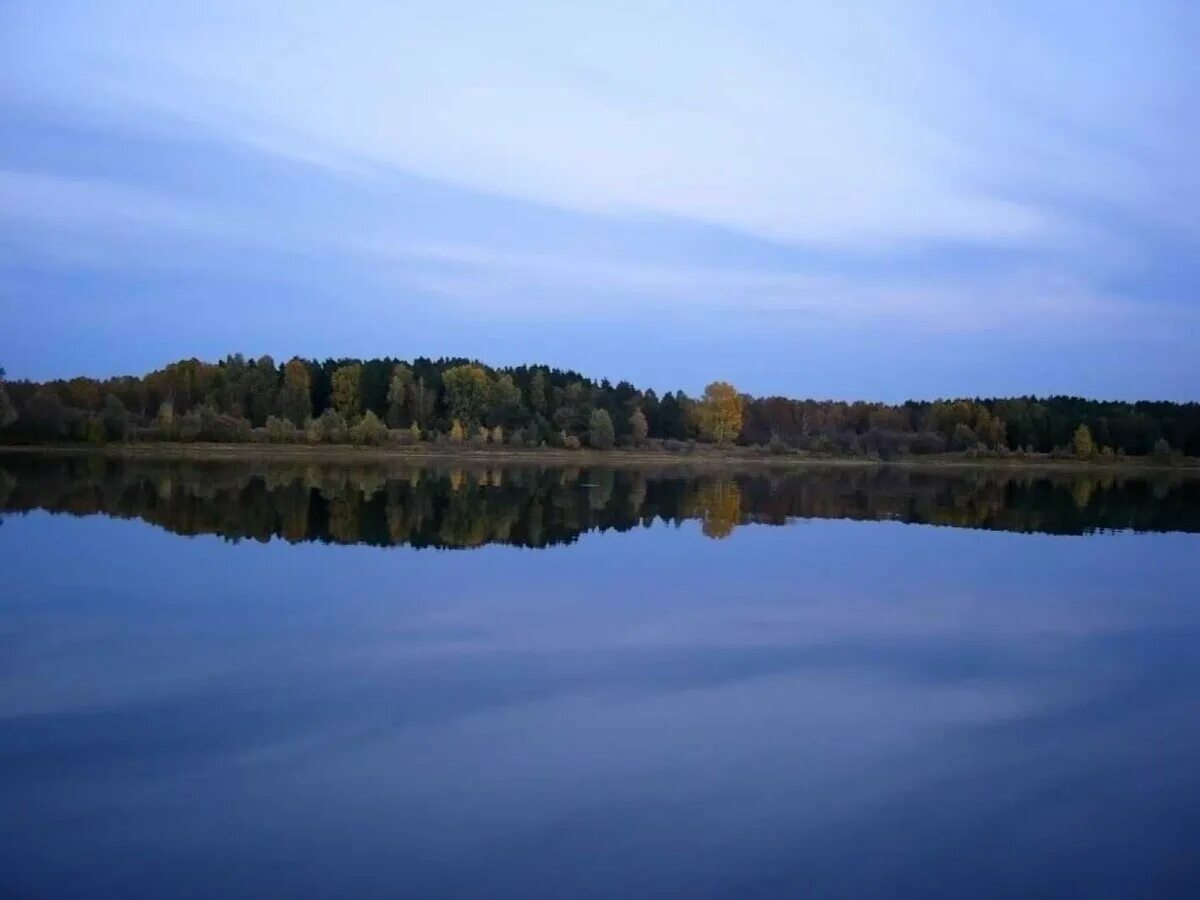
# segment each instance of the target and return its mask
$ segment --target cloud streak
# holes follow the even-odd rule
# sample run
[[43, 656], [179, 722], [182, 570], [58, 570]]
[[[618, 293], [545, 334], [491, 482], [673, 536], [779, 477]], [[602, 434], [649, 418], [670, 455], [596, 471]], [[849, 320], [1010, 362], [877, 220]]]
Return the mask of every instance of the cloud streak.
[[[938, 4], [609, 4], [602, 7], [459, 3], [397, 7], [389, 4], [213, 3], [197, 9], [119, 1], [96, 4], [52, 2], [0, 12], [12, 46], [0, 82], [0, 265], [34, 297], [69, 274], [104, 270], [108, 292], [216, 273], [234, 294], [305, 272], [313, 303], [334, 304], [350, 319], [387, 306], [435, 305], [442, 322], [477, 341], [471, 321], [540, 321], [567, 326], [675, 322], [679, 341], [657, 342], [678, 360], [693, 339], [732, 318], [747, 346], [726, 377], [754, 370], [754, 343], [840, 330], [869, 357], [882, 331], [907, 330], [917, 366], [937, 336], [956, 335], [987, 356], [1001, 341], [1027, 340], [1017, 358], [1043, 354], [1048, 333], [1064, 345], [1124, 346], [1127, 359], [1153, 343], [1167, 377], [1125, 371], [1138, 392], [1176, 396], [1200, 389], [1200, 375], [1188, 375], [1180, 332], [1195, 323], [1200, 186], [1194, 167], [1200, 131], [1185, 114], [1200, 105], [1200, 66], [1187, 43], [1200, 15], [1186, 6], [973, 4], [964, 10]], [[1081, 357], [1064, 351], [1063, 372], [1077, 371]], [[883, 372], [846, 390], [891, 383]], [[0, 351], [20, 364], [23, 350], [0, 341]]]

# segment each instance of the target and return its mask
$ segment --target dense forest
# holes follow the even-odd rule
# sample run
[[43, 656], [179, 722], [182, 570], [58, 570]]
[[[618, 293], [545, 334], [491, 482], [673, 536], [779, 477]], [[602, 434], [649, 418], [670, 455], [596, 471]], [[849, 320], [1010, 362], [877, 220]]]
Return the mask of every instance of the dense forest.
[[214, 364], [189, 358], [145, 375], [98, 379], [80, 377], [43, 383], [0, 380], [0, 442], [213, 441], [217, 442], [348, 443], [400, 446], [419, 442], [565, 448], [645, 447], [685, 451], [701, 443], [759, 447], [770, 453], [850, 454], [882, 458], [953, 451], [974, 455], [1050, 453], [1085, 458], [1114, 458], [1128, 454], [1168, 460], [1174, 455], [1200, 456], [1200, 403], [1106, 402], [1065, 396], [911, 401], [899, 404], [747, 396], [726, 382], [713, 382], [700, 396], [640, 389], [627, 382], [595, 381], [576, 372], [538, 365], [494, 368], [469, 359], [293, 359], [278, 365], [269, 355], [253, 360], [236, 353]]
[[618, 530], [698, 520], [705, 536], [722, 539], [744, 524], [782, 525], [799, 517], [897, 521], [1007, 531], [1082, 534], [1097, 530], [1200, 531], [1200, 480], [1166, 468], [1128, 477], [1107, 470], [1072, 469], [1046, 474], [1023, 469], [976, 468], [951, 474], [939, 468], [817, 466], [798, 474], [709, 474], [685, 477], [667, 467], [643, 468], [469, 464], [420, 465], [404, 462], [388, 466], [207, 461], [125, 460], [82, 455], [54, 457], [14, 454], [0, 459], [0, 513], [41, 509], [77, 515], [101, 514], [143, 519], [180, 534], [217, 534], [226, 538], [462, 548], [498, 543], [537, 548], [572, 542], [588, 530]]

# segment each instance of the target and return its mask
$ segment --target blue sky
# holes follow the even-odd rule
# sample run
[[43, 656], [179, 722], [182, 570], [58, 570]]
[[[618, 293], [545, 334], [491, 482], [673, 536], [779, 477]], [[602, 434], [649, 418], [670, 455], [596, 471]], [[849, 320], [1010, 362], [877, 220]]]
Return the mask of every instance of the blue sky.
[[1200, 59], [1200, 7], [1186, 3], [543, 4], [67, 3], [0, 3], [0, 361], [14, 378], [141, 372], [186, 355], [472, 355], [497, 364], [542, 360], [595, 375], [694, 392], [722, 377], [753, 393], [876, 399], [1035, 392], [1192, 400], [1200, 391], [1194, 344], [1200, 331]]

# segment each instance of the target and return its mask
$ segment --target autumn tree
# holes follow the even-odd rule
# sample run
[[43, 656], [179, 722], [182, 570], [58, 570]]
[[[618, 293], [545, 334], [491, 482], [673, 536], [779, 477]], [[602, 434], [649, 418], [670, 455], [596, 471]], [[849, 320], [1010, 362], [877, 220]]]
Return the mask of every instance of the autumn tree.
[[608, 450], [613, 447], [615, 438], [613, 424], [609, 413], [603, 409], [595, 409], [590, 416], [588, 439], [591, 447], [602, 450]]
[[1075, 432], [1072, 440], [1072, 444], [1075, 456], [1081, 459], [1091, 459], [1095, 451], [1095, 446], [1091, 432], [1087, 425], [1081, 424]]
[[457, 444], [461, 444], [465, 438], [465, 431], [460, 421], [455, 419], [452, 424], [449, 436], [450, 441]]
[[741, 431], [743, 419], [743, 401], [734, 386], [726, 382], [713, 382], [706, 387], [698, 409], [698, 420], [701, 432], [708, 440], [723, 444], [733, 442]]
[[335, 370], [332, 377], [332, 398], [335, 409], [346, 422], [351, 421], [357, 417], [361, 408], [361, 386], [362, 368], [361, 364], [355, 363], [342, 366]]
[[480, 365], [468, 364], [450, 368], [443, 373], [443, 383], [445, 388], [448, 406], [452, 417], [462, 423], [465, 428], [472, 430], [479, 424], [488, 408], [491, 398], [491, 383], [485, 370]]
[[283, 417], [298, 427], [302, 427], [312, 414], [311, 387], [311, 377], [308, 366], [300, 358], [293, 358], [285, 365], [283, 385], [280, 398], [280, 406]]

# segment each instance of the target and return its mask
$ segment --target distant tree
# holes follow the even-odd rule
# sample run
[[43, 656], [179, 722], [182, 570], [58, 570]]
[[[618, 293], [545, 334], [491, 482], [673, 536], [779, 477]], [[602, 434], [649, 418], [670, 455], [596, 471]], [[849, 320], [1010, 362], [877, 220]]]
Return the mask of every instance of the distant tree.
[[1095, 446], [1091, 432], [1086, 424], [1081, 424], [1075, 432], [1072, 441], [1072, 446], [1075, 456], [1081, 459], [1091, 459], [1095, 452]]
[[352, 421], [357, 417], [361, 408], [361, 386], [362, 368], [361, 364], [355, 363], [342, 366], [335, 370], [332, 377], [332, 396], [334, 408], [345, 421]]
[[418, 377], [410, 386], [410, 395], [408, 405], [408, 411], [414, 422], [422, 428], [427, 427], [433, 415], [436, 404], [437, 396], [434, 390], [427, 388], [424, 377]]
[[952, 449], [961, 451], [973, 448], [980, 442], [978, 436], [972, 428], [964, 422], [959, 422], [954, 425], [950, 438], [950, 444]]
[[47, 440], [61, 440], [71, 437], [78, 415], [64, 405], [54, 390], [48, 387], [41, 387], [33, 395], [26, 404], [22, 417], [24, 426], [37, 438]]
[[3, 428], [14, 423], [18, 419], [18, 414], [4, 387], [5, 370], [0, 366], [0, 428]]
[[155, 423], [159, 428], [164, 430], [168, 429], [172, 426], [175, 417], [173, 401], [169, 399], [161, 402], [159, 406], [155, 419]]
[[108, 440], [117, 441], [125, 440], [130, 429], [129, 415], [123, 403], [114, 394], [110, 394], [105, 397], [104, 405], [101, 415], [101, 420], [105, 434]]
[[411, 434], [413, 442], [416, 443], [420, 441], [422, 437], [422, 430], [415, 420], [411, 424], [409, 430]]
[[980, 441], [991, 447], [998, 447], [1005, 443], [1006, 433], [1006, 423], [997, 416], [989, 414], [985, 407], [980, 407], [976, 418], [975, 431]]
[[410, 367], [402, 363], [398, 363], [394, 366], [387, 393], [387, 424], [391, 427], [396, 428], [400, 427], [406, 418], [410, 418], [409, 409], [413, 384], [413, 373]]
[[480, 365], [468, 364], [447, 369], [442, 376], [447, 398], [447, 403], [451, 416], [462, 423], [465, 428], [472, 429], [481, 421], [491, 402], [491, 383], [485, 370]]
[[255, 427], [264, 424], [266, 419], [276, 408], [278, 388], [278, 371], [273, 359], [268, 355], [264, 355], [247, 368], [245, 390], [246, 398], [244, 410], [246, 415]]
[[608, 450], [613, 447], [615, 438], [612, 420], [608, 412], [603, 409], [595, 409], [591, 415], [589, 426], [589, 445], [596, 449]]
[[726, 382], [713, 382], [706, 387], [698, 410], [701, 433], [709, 440], [722, 444], [734, 441], [741, 431], [743, 420], [743, 400], [733, 385]]
[[293, 358], [285, 365], [283, 386], [280, 399], [280, 405], [283, 416], [297, 427], [302, 426], [312, 416], [311, 377], [308, 366], [300, 358]]
[[659, 428], [657, 435], [663, 438], [682, 440], [688, 437], [685, 409], [687, 397], [680, 391], [678, 395], [668, 391], [663, 397], [659, 406], [658, 417], [658, 424]]
[[450, 441], [457, 444], [461, 444], [465, 439], [465, 430], [459, 419], [453, 420], [449, 436]]
[[1169, 460], [1171, 453], [1171, 447], [1167, 440], [1163, 438], [1159, 438], [1153, 445], [1153, 454], [1156, 459], [1163, 461]]
[[493, 444], [502, 445], [504, 441], [504, 434], [502, 426], [496, 425], [491, 429], [490, 436], [490, 440]]
[[89, 444], [98, 445], [104, 445], [107, 441], [107, 434], [104, 423], [100, 417], [92, 417], [86, 422], [85, 435], [85, 439]]
[[629, 423], [630, 435], [635, 445], [641, 446], [646, 440], [648, 433], [648, 425], [647, 420], [640, 408], [635, 408], [629, 418]]
[[540, 369], [534, 372], [530, 379], [528, 390], [529, 409], [536, 415], [546, 415], [546, 388], [545, 377]]
[[491, 384], [486, 418], [495, 425], [511, 425], [525, 418], [520, 389], [516, 385], [511, 375], [507, 373], [500, 373]]

